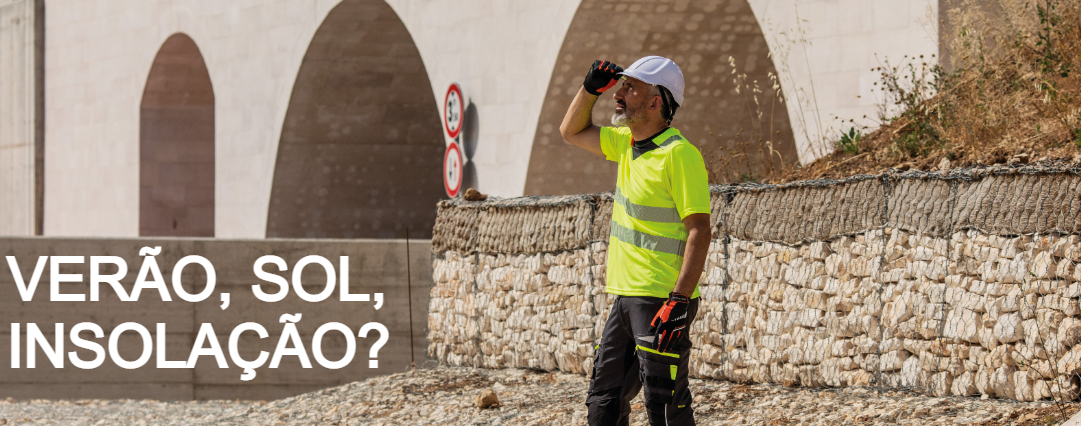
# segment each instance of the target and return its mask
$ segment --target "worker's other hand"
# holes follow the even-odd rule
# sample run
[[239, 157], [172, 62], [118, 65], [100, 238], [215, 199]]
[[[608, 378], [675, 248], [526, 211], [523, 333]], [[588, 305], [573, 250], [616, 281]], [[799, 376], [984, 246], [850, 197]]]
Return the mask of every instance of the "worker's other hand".
[[677, 344], [687, 337], [688, 314], [689, 298], [682, 294], [671, 292], [669, 298], [653, 318], [649, 331], [654, 334], [655, 349], [661, 352], [673, 352]]
[[608, 61], [596, 60], [590, 68], [584, 80], [583, 86], [588, 93], [598, 96], [603, 92], [614, 86], [620, 79], [619, 73], [623, 72], [623, 68]]

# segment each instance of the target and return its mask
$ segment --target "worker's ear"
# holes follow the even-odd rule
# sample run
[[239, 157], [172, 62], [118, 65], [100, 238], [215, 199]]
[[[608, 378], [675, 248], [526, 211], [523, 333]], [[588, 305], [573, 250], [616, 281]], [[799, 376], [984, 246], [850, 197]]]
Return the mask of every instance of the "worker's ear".
[[652, 98], [652, 101], [649, 108], [650, 111], [657, 110], [661, 110], [663, 107], [663, 100], [661, 96], [662, 95], [657, 95]]

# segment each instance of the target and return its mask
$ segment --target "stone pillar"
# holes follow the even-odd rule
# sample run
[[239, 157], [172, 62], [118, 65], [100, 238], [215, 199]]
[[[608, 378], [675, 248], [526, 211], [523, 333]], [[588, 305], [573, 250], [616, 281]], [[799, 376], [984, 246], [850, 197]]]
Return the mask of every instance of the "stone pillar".
[[43, 15], [41, 0], [0, 0], [0, 235], [16, 235], [20, 236], [40, 234], [40, 164], [43, 157], [41, 132], [42, 78], [42, 31], [40, 19]]

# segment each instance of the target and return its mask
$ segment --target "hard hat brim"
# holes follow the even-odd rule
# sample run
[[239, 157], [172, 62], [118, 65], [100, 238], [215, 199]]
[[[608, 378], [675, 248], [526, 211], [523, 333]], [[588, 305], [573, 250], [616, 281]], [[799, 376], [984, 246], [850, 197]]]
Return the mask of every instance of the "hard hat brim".
[[[626, 69], [618, 75], [634, 78], [645, 83], [655, 85], [666, 87], [670, 92], [673, 88], [668, 87], [662, 82], [656, 79], [655, 75], [643, 73], [635, 69]], [[677, 103], [682, 104], [682, 99], [675, 99]]]
[[625, 70], [618, 74], [624, 76], [634, 78], [649, 84], [657, 85], [657, 82], [650, 81], [649, 76], [642, 73], [637, 70]]

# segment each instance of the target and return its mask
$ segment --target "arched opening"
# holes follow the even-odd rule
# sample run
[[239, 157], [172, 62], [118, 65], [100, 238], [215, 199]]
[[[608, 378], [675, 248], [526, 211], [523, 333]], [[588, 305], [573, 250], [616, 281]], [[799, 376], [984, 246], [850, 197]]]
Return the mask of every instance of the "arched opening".
[[214, 236], [215, 154], [215, 120], [213, 87], [201, 53], [192, 39], [185, 34], [177, 33], [169, 37], [160, 48], [151, 67], [141, 102], [140, 116], [140, 236]]
[[[781, 103], [769, 104], [775, 93], [769, 74], [777, 75], [764, 36], [747, 0], [706, 0], [667, 2], [659, 4], [622, 3], [599, 0], [583, 0], [568, 30], [555, 65], [536, 130], [524, 192], [528, 195], [588, 193], [612, 190], [615, 186], [616, 164], [583, 152], [562, 141], [558, 128], [590, 64], [596, 59], [607, 59], [626, 67], [642, 56], [659, 55], [673, 59], [681, 68], [686, 78], [685, 100], [671, 124], [703, 152], [714, 183], [760, 177], [784, 164], [794, 164], [797, 158], [792, 129], [785, 106]], [[754, 103], [742, 93], [736, 93], [729, 57], [735, 59], [737, 74], [744, 74], [748, 83], [758, 81], [760, 108], [748, 107]], [[595, 106], [593, 120], [598, 125], [609, 125], [614, 108], [611, 92], [605, 92]], [[744, 169], [724, 167], [720, 162], [734, 154]], [[768, 136], [762, 139], [772, 141], [773, 152], [769, 151], [752, 131]], [[764, 113], [760, 120], [756, 113], [759, 109]]]
[[267, 223], [267, 237], [338, 238], [403, 238], [407, 227], [412, 237], [429, 238], [434, 224], [437, 200], [444, 197], [441, 172], [445, 144], [438, 109], [420, 54], [404, 24], [383, 0], [345, 0], [331, 10], [313, 37], [300, 68], [289, 103], [279, 144]]

